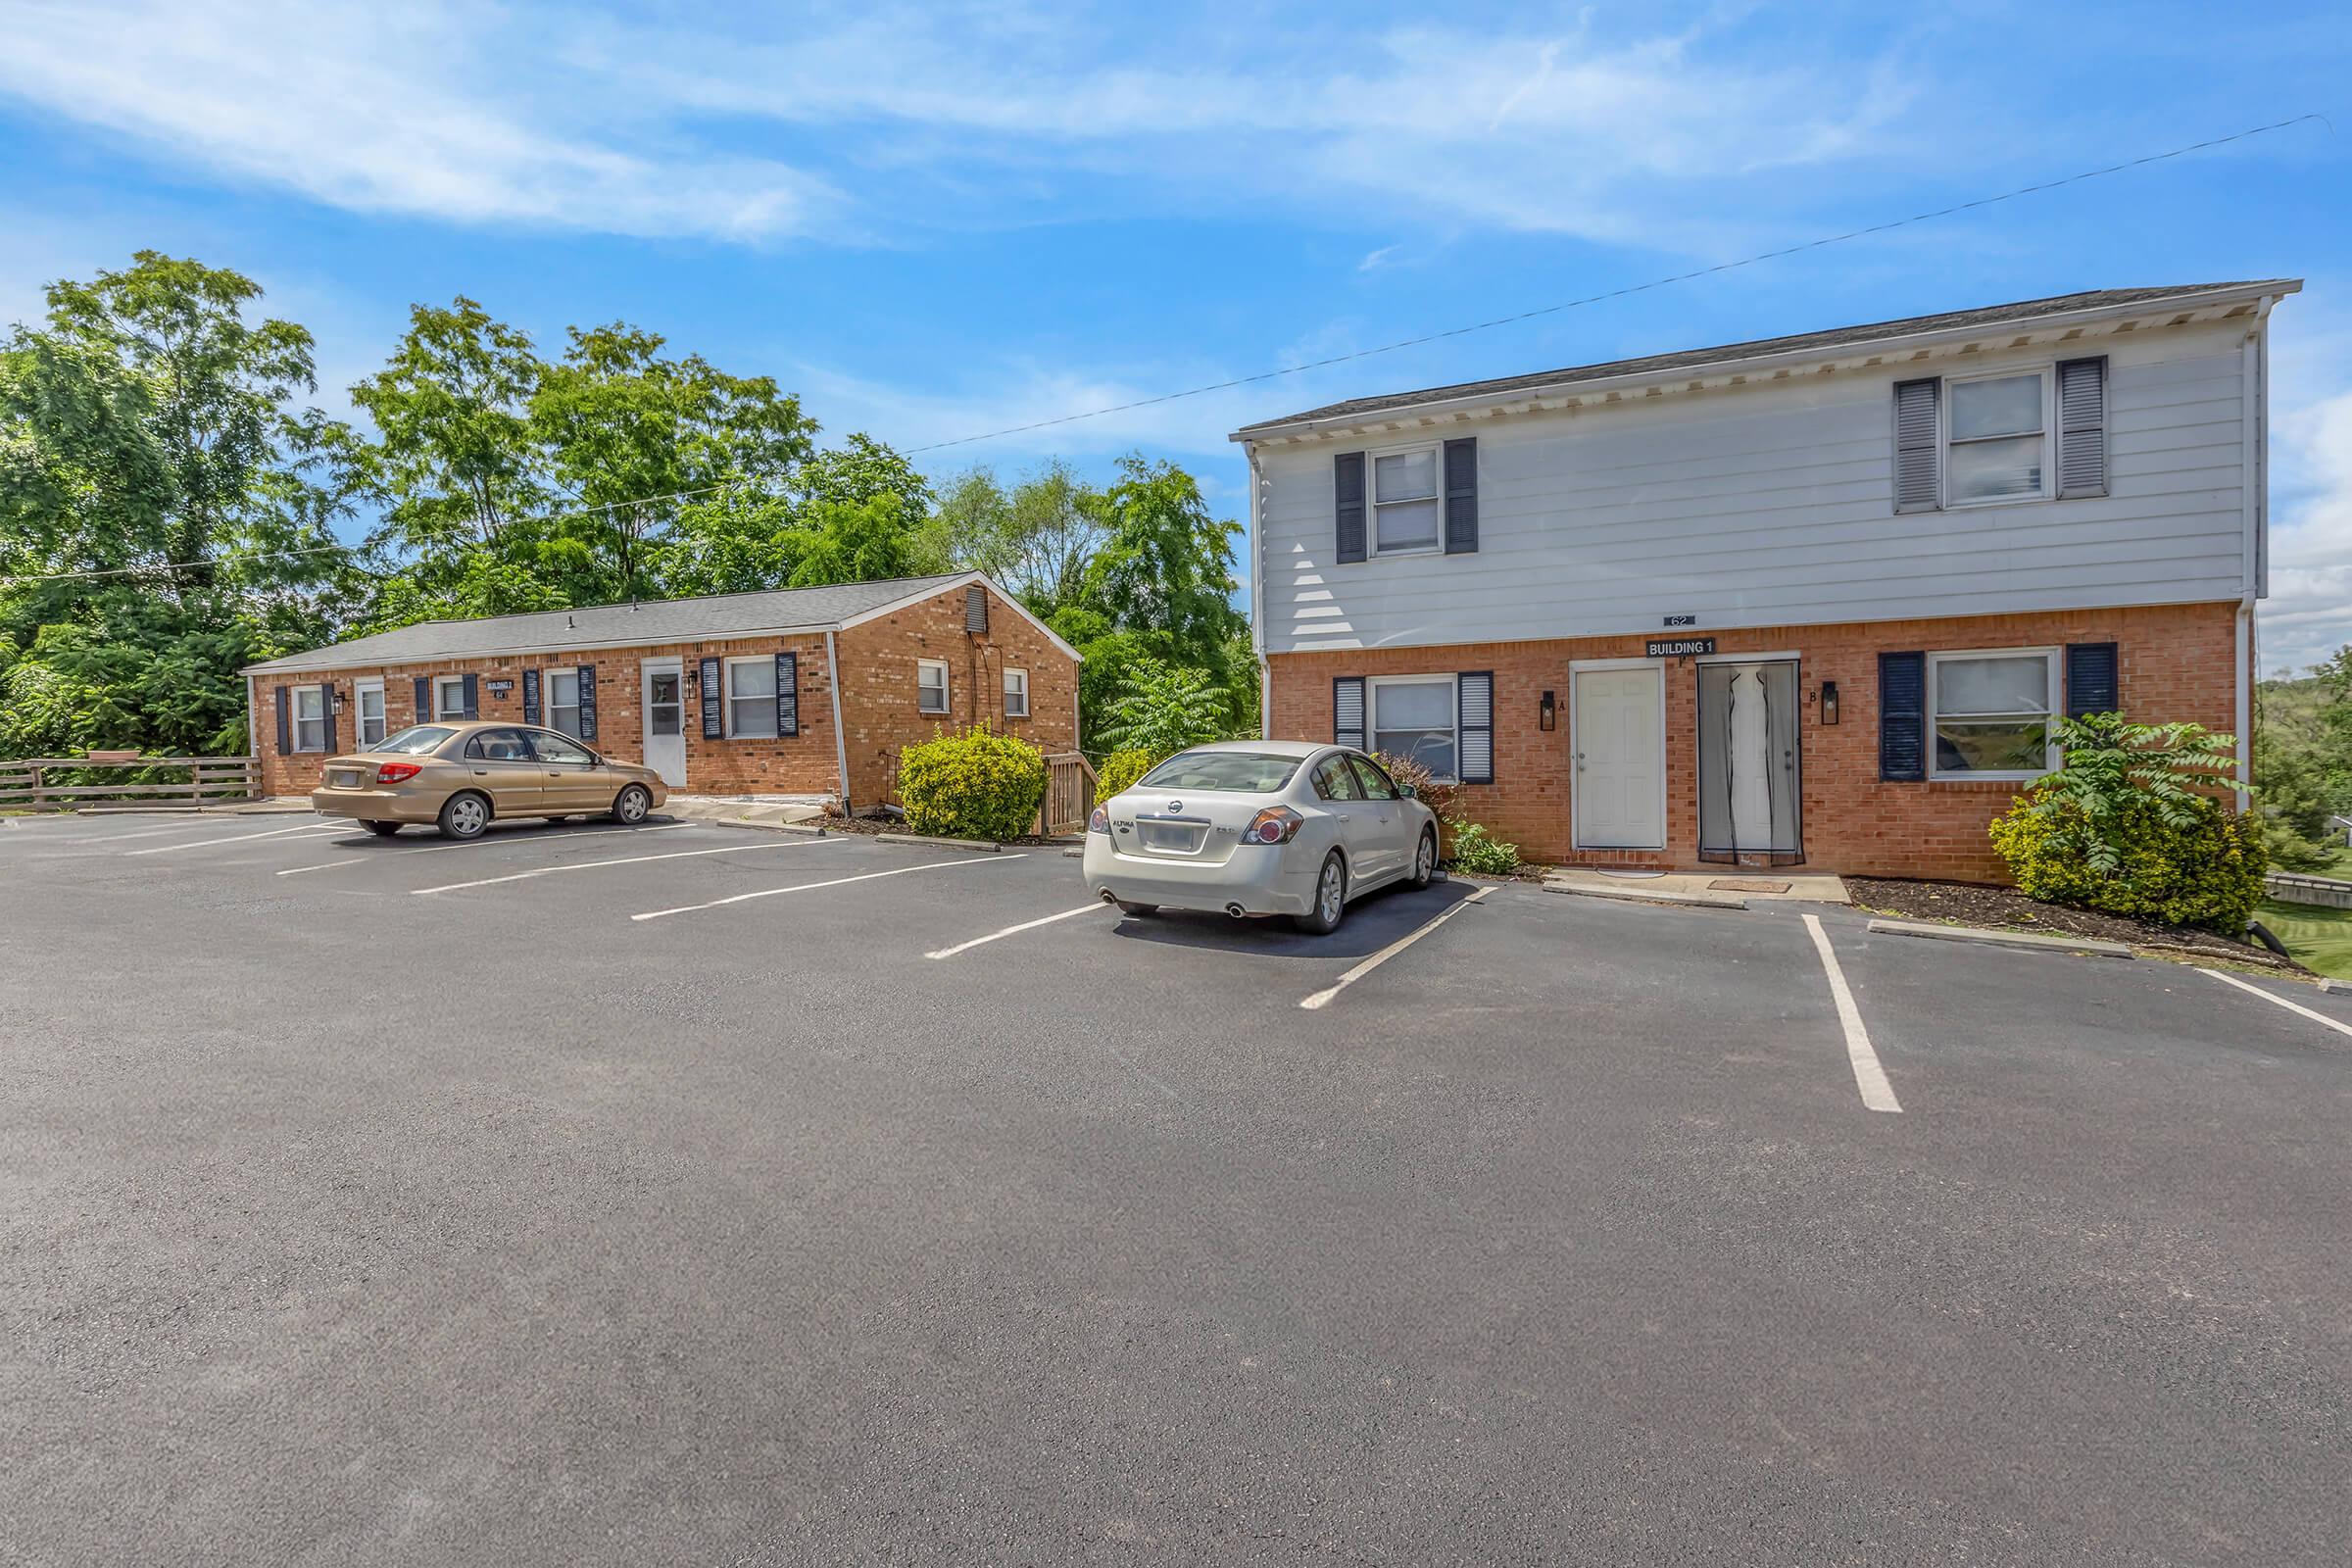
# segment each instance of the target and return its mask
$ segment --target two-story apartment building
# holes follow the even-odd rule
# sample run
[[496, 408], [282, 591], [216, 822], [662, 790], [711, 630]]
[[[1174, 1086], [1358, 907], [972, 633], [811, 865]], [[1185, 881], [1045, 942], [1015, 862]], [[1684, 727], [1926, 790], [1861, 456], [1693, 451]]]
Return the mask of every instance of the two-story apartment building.
[[2024, 783], [2053, 765], [2052, 715], [2118, 710], [2150, 721], [2195, 720], [2250, 740], [2254, 606], [2265, 590], [2266, 337], [2270, 311], [2300, 282], [2270, 280], [2085, 293], [1339, 403], [1235, 431], [1252, 468], [1252, 603], [1270, 737], [1335, 740], [1413, 757], [1461, 783], [1462, 810], [1540, 859], [1606, 866], [1811, 864], [1853, 873], [1992, 880], [2003, 875], [1984, 831]]

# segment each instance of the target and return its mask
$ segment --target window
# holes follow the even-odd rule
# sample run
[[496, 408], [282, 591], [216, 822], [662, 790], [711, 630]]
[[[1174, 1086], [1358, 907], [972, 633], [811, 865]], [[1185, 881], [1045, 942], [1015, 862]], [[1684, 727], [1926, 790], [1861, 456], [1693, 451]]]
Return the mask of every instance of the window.
[[1362, 786], [1363, 798], [1375, 801], [1393, 801], [1400, 798], [1396, 786], [1384, 770], [1368, 758], [1351, 754], [1348, 760]]
[[443, 744], [451, 739], [456, 732], [444, 727], [422, 725], [409, 727], [367, 749], [379, 754], [408, 755], [424, 755], [435, 751]]
[[1335, 755], [1327, 759], [1314, 769], [1311, 780], [1318, 797], [1328, 802], [1353, 802], [1364, 798], [1361, 782], [1344, 755]]
[[1024, 669], [1008, 668], [1004, 671], [1004, 712], [1005, 717], [1025, 717], [1029, 715], [1028, 674]]
[[1435, 445], [1398, 452], [1376, 454], [1372, 459], [1372, 554], [1377, 555], [1437, 550], [1440, 540], [1442, 506], [1439, 493], [1440, 452]]
[[465, 718], [465, 680], [463, 676], [444, 676], [434, 682], [434, 717], [444, 720], [461, 720]]
[[1256, 794], [1274, 793], [1286, 787], [1301, 762], [1297, 757], [1242, 752], [1189, 752], [1176, 755], [1149, 772], [1136, 787], [1192, 791], [1207, 790]]
[[323, 687], [306, 686], [293, 689], [292, 742], [294, 752], [323, 752], [326, 748], [326, 691]]
[[465, 755], [467, 760], [502, 762], [534, 762], [536, 758], [525, 732], [512, 728], [493, 728], [475, 732], [465, 747]]
[[2058, 706], [2057, 650], [2020, 650], [1929, 655], [1929, 716], [1933, 750], [1932, 777], [2024, 780], [2039, 777], [2055, 764], [2049, 730]]
[[1948, 388], [1945, 481], [1949, 507], [2041, 498], [2046, 495], [2048, 377], [2038, 372], [1950, 381]]
[[386, 738], [385, 697], [383, 684], [379, 681], [355, 683], [354, 694], [355, 719], [354, 726], [356, 747], [363, 750], [374, 747]]
[[546, 676], [547, 722], [550, 727], [564, 734], [576, 738], [580, 736], [580, 707], [579, 674], [577, 668], [548, 669]]
[[1372, 751], [1408, 760], [1427, 769], [1434, 781], [1453, 782], [1457, 770], [1455, 680], [1452, 676], [1374, 679], [1370, 684]]
[[760, 656], [726, 661], [727, 733], [732, 738], [774, 738], [778, 736], [776, 667], [774, 656]]
[[567, 766], [591, 766], [598, 760], [592, 754], [566, 737], [548, 731], [530, 731], [528, 737], [539, 761]]
[[917, 688], [918, 711], [931, 714], [947, 714], [950, 710], [949, 671], [946, 662], [919, 659]]

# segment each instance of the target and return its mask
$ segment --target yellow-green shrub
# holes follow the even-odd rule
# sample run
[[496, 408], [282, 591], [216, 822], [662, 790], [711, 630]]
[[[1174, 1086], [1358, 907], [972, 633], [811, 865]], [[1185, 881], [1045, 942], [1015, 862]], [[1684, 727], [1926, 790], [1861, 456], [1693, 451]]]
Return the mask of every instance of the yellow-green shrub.
[[1457, 868], [1467, 873], [1505, 876], [1517, 870], [1522, 863], [1515, 844], [1494, 839], [1484, 825], [1457, 818], [1446, 823], [1451, 831], [1451, 862]]
[[1047, 784], [1047, 767], [1042, 752], [1023, 741], [976, 728], [906, 748], [901, 756], [897, 789], [910, 828], [919, 833], [1001, 842], [1032, 832]]
[[2081, 806], [2044, 784], [2019, 798], [2013, 808], [1990, 824], [1990, 837], [2022, 892], [2034, 899], [2240, 936], [2263, 894], [2268, 858], [2257, 817], [2235, 813], [2211, 797], [2195, 796], [2164, 806], [2145, 792], [2113, 800], [2094, 823]]
[[1095, 804], [1100, 805], [1132, 786], [1165, 757], [1143, 748], [1127, 748], [1112, 752], [1104, 759], [1097, 773]]

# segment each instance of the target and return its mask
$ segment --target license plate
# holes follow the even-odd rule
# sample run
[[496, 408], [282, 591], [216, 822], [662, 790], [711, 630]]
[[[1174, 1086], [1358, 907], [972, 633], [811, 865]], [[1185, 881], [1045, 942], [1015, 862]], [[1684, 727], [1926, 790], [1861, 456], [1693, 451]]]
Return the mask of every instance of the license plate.
[[360, 788], [363, 783], [363, 776], [359, 771], [350, 769], [335, 769], [330, 772], [329, 782], [333, 787], [348, 788]]
[[1146, 849], [1179, 853], [1191, 853], [1197, 846], [1199, 841], [1196, 829], [1188, 825], [1147, 822], [1140, 825], [1140, 836]]

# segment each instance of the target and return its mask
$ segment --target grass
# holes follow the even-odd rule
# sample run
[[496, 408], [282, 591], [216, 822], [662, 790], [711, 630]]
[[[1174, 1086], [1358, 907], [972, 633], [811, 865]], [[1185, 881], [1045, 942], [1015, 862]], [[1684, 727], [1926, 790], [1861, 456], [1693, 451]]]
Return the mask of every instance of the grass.
[[2352, 979], [2352, 909], [2265, 901], [2257, 908], [2255, 918], [2273, 932], [2306, 967], [2327, 976]]

